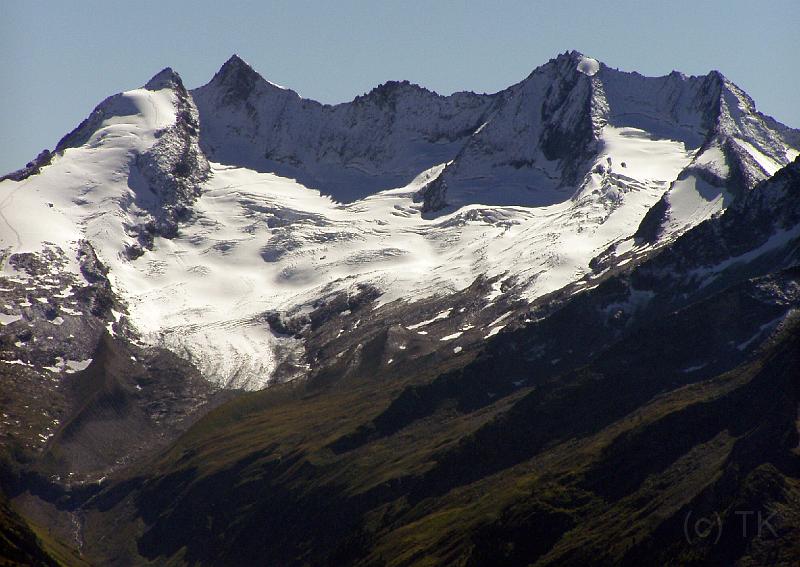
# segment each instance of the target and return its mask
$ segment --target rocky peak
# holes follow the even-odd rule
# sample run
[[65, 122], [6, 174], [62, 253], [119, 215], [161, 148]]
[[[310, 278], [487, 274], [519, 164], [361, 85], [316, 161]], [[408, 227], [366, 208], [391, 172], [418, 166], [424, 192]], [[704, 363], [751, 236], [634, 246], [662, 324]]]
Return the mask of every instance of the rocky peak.
[[[141, 246], [148, 248], [152, 245], [152, 237], [157, 234], [169, 238], [177, 234], [178, 224], [188, 218], [191, 205], [200, 193], [200, 184], [210, 176], [210, 166], [199, 145], [199, 115], [191, 95], [184, 88], [177, 74], [162, 77], [167, 81], [160, 84], [174, 84], [175, 123], [157, 133], [158, 141], [147, 151], [137, 156], [135, 163], [155, 198], [147, 200], [148, 205], [143, 207], [150, 213], [151, 218], [138, 227], [140, 247], [129, 251], [129, 255], [137, 256], [141, 251]], [[166, 70], [153, 78], [152, 82], [164, 74]]]
[[31, 161], [27, 163], [24, 167], [9, 173], [0, 177], [0, 182], [6, 179], [10, 179], [16, 181], [21, 181], [39, 173], [42, 167], [49, 165], [52, 159], [53, 155], [48, 149], [44, 149]]
[[230, 95], [240, 99], [246, 99], [254, 89], [257, 84], [265, 82], [263, 78], [238, 56], [234, 54], [226, 62], [212, 80], [213, 83], [225, 88]]
[[596, 87], [590, 77], [596, 73], [599, 65], [595, 60], [587, 58], [575, 51], [563, 54], [551, 62], [550, 68], [542, 71], [552, 75], [552, 81], [548, 87], [540, 110], [543, 129], [540, 139], [541, 149], [548, 160], [568, 159], [572, 161], [581, 159], [596, 136], [593, 126], [591, 111]]
[[790, 162], [792, 148], [796, 148], [800, 140], [800, 132], [782, 125], [758, 111], [752, 98], [739, 87], [717, 71], [712, 71], [704, 78], [706, 102], [710, 124], [706, 145], [715, 145], [722, 148], [731, 169], [729, 181], [737, 195], [750, 190], [759, 182], [772, 176], [777, 170]]
[[255, 81], [261, 77], [253, 68], [236, 54], [233, 54], [222, 66], [213, 79], [217, 79], [221, 82], [228, 82], [245, 79], [249, 79]]
[[537, 68], [537, 70], [541, 69], [550, 68], [556, 69], [560, 74], [565, 75], [577, 71], [578, 64], [588, 57], [582, 53], [575, 50], [570, 50], [560, 54], [543, 65]]
[[[121, 116], [138, 112], [126, 100], [126, 93], [118, 93], [107, 98], [96, 107], [89, 116], [85, 119], [73, 130], [63, 137], [56, 146], [54, 153], [62, 153], [67, 149], [81, 146], [86, 143], [102, 124], [107, 119], [114, 116]], [[177, 101], [184, 101], [190, 97], [184, 86], [180, 75], [168, 66], [153, 76], [142, 88], [154, 92], [169, 89], [173, 91]]]
[[[600, 125], [593, 119], [595, 94], [599, 84], [594, 77], [601, 64], [574, 50], [560, 55], [534, 70], [528, 77], [498, 94], [497, 103], [485, 124], [475, 132], [453, 162], [447, 166], [439, 177], [421, 190], [416, 197], [425, 212], [434, 212], [450, 205], [456, 206], [472, 202], [479, 190], [483, 203], [488, 199], [505, 204], [550, 204], [564, 198], [565, 193], [556, 189], [559, 185], [572, 186], [579, 182], [585, 172], [584, 162], [594, 146]], [[545, 167], [558, 170], [558, 177], [543, 173]]]
[[170, 67], [167, 67], [155, 75], [145, 84], [144, 88], [152, 91], [156, 91], [169, 88], [170, 89], [185, 91], [181, 76]]
[[572, 86], [582, 77], [586, 77], [588, 74], [578, 69], [583, 61], [590, 60], [599, 64], [596, 60], [587, 57], [576, 51], [570, 51], [561, 54], [532, 70], [527, 77], [518, 83], [508, 88], [505, 92], [512, 95], [516, 92], [534, 89], [542, 82], [565, 83]]
[[379, 85], [372, 89], [366, 96], [383, 96], [395, 94], [402, 92], [415, 92], [422, 91], [431, 92], [426, 89], [416, 84], [412, 83], [407, 80], [398, 81], [390, 80]]
[[235, 100], [247, 100], [255, 91], [266, 92], [272, 91], [296, 94], [289, 90], [278, 86], [266, 80], [247, 63], [235, 54], [225, 62], [207, 86], [224, 91], [224, 101], [229, 102]]
[[355, 104], [372, 102], [379, 106], [394, 105], [400, 98], [410, 96], [418, 95], [437, 96], [433, 92], [407, 80], [401, 81], [388, 81], [377, 86], [364, 95], [357, 97], [354, 101]]

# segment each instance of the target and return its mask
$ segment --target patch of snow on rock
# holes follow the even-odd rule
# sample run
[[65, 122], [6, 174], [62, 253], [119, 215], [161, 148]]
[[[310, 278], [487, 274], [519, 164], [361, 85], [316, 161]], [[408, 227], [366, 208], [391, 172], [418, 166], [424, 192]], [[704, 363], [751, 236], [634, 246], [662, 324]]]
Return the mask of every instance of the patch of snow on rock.
[[447, 341], [457, 339], [464, 333], [459, 331], [459, 332], [454, 333], [441, 338], [440, 341]]
[[488, 334], [484, 336], [484, 339], [487, 339], [499, 333], [506, 325], [500, 325], [495, 327], [494, 327], [490, 330]]
[[21, 315], [12, 314], [0, 313], [0, 325], [7, 325], [13, 323], [22, 319]]
[[588, 76], [594, 76], [598, 72], [600, 67], [599, 63], [596, 59], [589, 57], [584, 56], [578, 64], [577, 69], [580, 72]]

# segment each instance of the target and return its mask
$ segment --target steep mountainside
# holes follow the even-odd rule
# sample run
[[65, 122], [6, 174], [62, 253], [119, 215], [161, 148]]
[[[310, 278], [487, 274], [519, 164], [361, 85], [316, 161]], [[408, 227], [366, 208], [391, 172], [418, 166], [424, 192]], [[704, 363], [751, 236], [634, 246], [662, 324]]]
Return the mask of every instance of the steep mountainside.
[[[496, 337], [470, 362], [440, 364], [411, 376], [400, 370], [369, 371], [336, 384], [314, 380], [299, 388], [278, 388], [241, 399], [207, 416], [173, 447], [99, 494], [86, 510], [92, 538], [114, 537], [101, 524], [106, 507], [145, 528], [119, 536], [116, 546], [136, 539], [136, 553], [158, 562], [179, 556], [202, 565], [238, 561], [289, 564], [447, 564], [494, 565], [789, 564], [798, 557], [798, 511], [800, 507], [800, 433], [797, 426], [800, 367], [798, 237], [765, 247], [796, 216], [800, 160], [778, 177], [756, 188], [753, 195], [771, 215], [744, 244], [731, 241], [734, 227], [745, 229], [753, 218], [736, 209], [691, 231], [654, 258], [613, 277], [547, 316]], [[674, 274], [677, 266], [706, 266], [705, 285], [683, 290], [671, 278], [656, 280], [653, 274]], [[705, 517], [720, 523], [711, 537], [699, 537], [684, 526]], [[632, 310], [631, 296], [656, 297], [657, 307]], [[771, 517], [770, 531], [757, 531], [756, 513]], [[784, 216], [767, 205], [794, 202]]]
[[234, 54], [208, 84], [192, 91], [203, 121], [202, 138], [203, 148], [212, 160], [295, 178], [308, 187], [320, 188], [340, 201], [354, 201], [381, 190], [404, 186], [424, 170], [452, 159], [467, 137], [478, 128], [495, 103], [496, 96], [459, 93], [444, 97], [408, 82], [388, 82], [348, 103], [331, 106], [300, 98], [296, 93], [268, 82]]

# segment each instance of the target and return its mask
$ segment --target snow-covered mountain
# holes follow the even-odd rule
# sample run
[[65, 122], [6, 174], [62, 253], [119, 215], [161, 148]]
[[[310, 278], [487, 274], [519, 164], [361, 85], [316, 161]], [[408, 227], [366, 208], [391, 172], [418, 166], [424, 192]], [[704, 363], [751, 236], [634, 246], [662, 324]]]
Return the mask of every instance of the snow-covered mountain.
[[[106, 565], [153, 564], [341, 564], [590, 565], [792, 563], [800, 553], [796, 510], [800, 509], [797, 462], [800, 350], [800, 132], [759, 113], [748, 96], [721, 75], [642, 77], [573, 52], [560, 55], [501, 93], [440, 95], [408, 83], [389, 82], [348, 103], [324, 106], [265, 80], [238, 57], [232, 57], [206, 85], [190, 91], [169, 67], [139, 88], [110, 96], [54, 147], [0, 180], [0, 539], [0, 561]], [[741, 511], [769, 510], [779, 537], [741, 536]], [[689, 517], [718, 519], [721, 539], [686, 538]]]
[[[175, 71], [166, 68], [141, 88], [111, 96], [58, 145], [0, 183], [0, 235], [3, 251], [3, 331], [12, 334], [42, 318], [50, 323], [46, 352], [31, 339], [7, 350], [4, 363], [29, 365], [56, 378], [70, 369], [66, 361], [88, 361], [105, 326], [144, 348], [163, 346], [197, 366], [208, 381], [229, 387], [253, 389], [305, 375], [318, 360], [310, 355], [307, 336], [322, 325], [350, 332], [365, 318], [382, 317], [387, 308], [436, 298], [435, 318], [451, 321], [441, 336], [430, 336], [411, 307], [398, 324], [434, 346], [446, 343], [451, 353], [502, 330], [494, 304], [519, 301], [526, 303], [570, 285], [588, 290], [603, 273], [596, 267], [637, 262], [738, 200], [744, 203], [752, 188], [791, 162], [800, 151], [800, 133], [758, 113], [748, 96], [717, 72], [694, 78], [676, 72], [656, 79], [619, 71], [573, 51], [546, 63], [521, 82], [493, 95], [458, 93], [445, 97], [406, 82], [388, 82], [346, 104], [323, 105], [267, 81], [234, 55], [205, 86], [188, 91]], [[468, 292], [475, 294], [475, 308], [454, 312], [451, 298]], [[94, 329], [79, 346], [68, 336], [86, 325]], [[355, 298], [369, 306], [358, 319], [349, 307]], [[95, 324], [81, 319], [82, 304], [96, 312]], [[94, 286], [83, 304], [72, 296], [85, 286]]]
[[192, 92], [202, 119], [201, 143], [206, 154], [214, 161], [298, 179], [304, 185], [319, 189], [341, 202], [351, 202], [382, 190], [405, 186], [422, 171], [451, 160], [492, 109], [498, 96], [457, 93], [446, 98], [409, 82], [388, 82], [348, 103], [332, 106], [301, 98], [297, 93], [266, 81], [235, 54], [223, 66], [210, 82]]

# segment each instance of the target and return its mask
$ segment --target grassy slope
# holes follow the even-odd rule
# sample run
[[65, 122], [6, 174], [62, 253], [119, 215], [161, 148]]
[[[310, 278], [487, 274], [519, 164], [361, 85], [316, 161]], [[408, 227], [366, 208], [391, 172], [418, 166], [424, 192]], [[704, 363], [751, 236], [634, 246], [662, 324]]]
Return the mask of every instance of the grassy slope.
[[[101, 561], [139, 553], [139, 561], [212, 564], [227, 563], [408, 565], [647, 564], [653, 561], [707, 564], [714, 558], [758, 562], [775, 553], [784, 558], [800, 556], [796, 511], [800, 509], [796, 422], [800, 368], [799, 328], [791, 325], [760, 354], [722, 374], [698, 379], [679, 371], [682, 349], [692, 349], [692, 341], [680, 339], [697, 316], [690, 313], [608, 350], [588, 366], [520, 388], [487, 404], [461, 404], [457, 380], [440, 392], [440, 402], [410, 417], [391, 407], [418, 383], [431, 383], [432, 375], [385, 381], [369, 376], [325, 386], [277, 389], [246, 396], [210, 413], [153, 463], [98, 496], [86, 530]], [[737, 509], [763, 510], [782, 509], [778, 539], [736, 538]], [[720, 516], [726, 537], [716, 544], [685, 541], [683, 519], [689, 513]], [[713, 303], [703, 315], [712, 327], [725, 310]], [[670, 344], [661, 356], [648, 347], [655, 337]], [[109, 528], [108, 514], [127, 518]], [[381, 425], [388, 414], [395, 424]], [[485, 369], [480, 360], [470, 367]]]
[[74, 551], [49, 535], [46, 530], [42, 530], [26, 521], [13, 510], [5, 496], [0, 491], [0, 566], [16, 566], [20, 565], [41, 566], [79, 566], [85, 564]]

